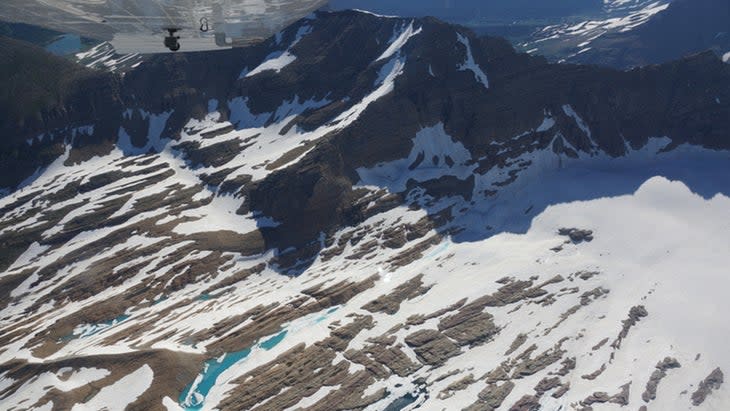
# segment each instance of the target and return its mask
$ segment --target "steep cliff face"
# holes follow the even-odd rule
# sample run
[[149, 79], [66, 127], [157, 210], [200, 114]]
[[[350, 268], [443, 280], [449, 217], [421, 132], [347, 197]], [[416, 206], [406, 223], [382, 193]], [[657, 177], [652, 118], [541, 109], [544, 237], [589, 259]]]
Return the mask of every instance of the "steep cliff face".
[[101, 121], [107, 114], [121, 108], [119, 79], [111, 74], [87, 70], [31, 44], [0, 37], [0, 51], [3, 57], [0, 67], [2, 85], [0, 93], [0, 109], [3, 114], [0, 120], [1, 142], [0, 187], [12, 187], [63, 153], [62, 144], [72, 138], [67, 131], [75, 127]]
[[[66, 87], [71, 94], [42, 114], [43, 121], [7, 132], [13, 137], [6, 152], [32, 150], [24, 141], [47, 132], [55, 143], [74, 140], [70, 161], [79, 161], [110, 150], [122, 133], [129, 138], [128, 152], [159, 150], [165, 145], [151, 144], [151, 140], [169, 138], [175, 143], [191, 119], [204, 119], [214, 101], [221, 121], [227, 120], [238, 130], [268, 126], [294, 114], [281, 133], [297, 130], [308, 136], [306, 144], [292, 143], [289, 155], [309, 153], [289, 168], [275, 167], [246, 187], [246, 207], [283, 222], [279, 229], [287, 233], [309, 231], [293, 237], [314, 239], [322, 229], [331, 230], [362, 214], [351, 186], [360, 180], [356, 170], [407, 157], [417, 131], [441, 124], [445, 132], [466, 148], [483, 173], [504, 162], [508, 155], [501, 145], [521, 149], [515, 137], [528, 133], [537, 150], [550, 146], [569, 155], [603, 152], [615, 157], [644, 145], [649, 137], [667, 136], [675, 146], [686, 142], [708, 148], [727, 148], [726, 136], [730, 128], [728, 67], [708, 53], [663, 65], [625, 73], [593, 67], [548, 64], [541, 58], [518, 54], [502, 39], [475, 37], [471, 32], [430, 19], [412, 20], [382, 18], [357, 12], [325, 13], [315, 20], [303, 20], [261, 46], [211, 53], [195, 53], [156, 57], [121, 78], [99, 73], [89, 74]], [[301, 221], [300, 214], [309, 213], [333, 216], [331, 222], [316, 217], [307, 228], [292, 229], [287, 222]], [[199, 154], [198, 166], [224, 166], [215, 153]], [[314, 198], [315, 186], [321, 180], [331, 194], [324, 198]], [[179, 148], [193, 158], [196, 144], [183, 144]], [[74, 132], [69, 124], [85, 125], [92, 133]], [[36, 162], [22, 174], [14, 173], [17, 182], [35, 170]], [[546, 121], [556, 124], [548, 129], [538, 130]], [[302, 191], [287, 190], [282, 187], [299, 187]]]
[[[23, 152], [32, 166], [4, 165], [9, 189], [0, 200], [0, 404], [67, 409], [101, 407], [111, 401], [138, 409], [407, 409], [533, 409], [538, 406], [670, 407], [680, 401], [709, 409], [730, 403], [716, 368], [730, 369], [726, 349], [727, 328], [721, 315], [706, 315], [707, 309], [726, 312], [728, 218], [730, 127], [730, 68], [710, 52], [629, 72], [586, 66], [549, 64], [545, 59], [515, 52], [505, 40], [476, 36], [468, 30], [432, 19], [387, 18], [359, 12], [336, 12], [305, 18], [267, 41], [251, 48], [153, 57], [122, 76], [72, 68], [80, 73], [60, 98], [34, 111], [39, 117], [23, 125], [10, 115], [2, 152]], [[687, 390], [703, 381], [697, 396]]]

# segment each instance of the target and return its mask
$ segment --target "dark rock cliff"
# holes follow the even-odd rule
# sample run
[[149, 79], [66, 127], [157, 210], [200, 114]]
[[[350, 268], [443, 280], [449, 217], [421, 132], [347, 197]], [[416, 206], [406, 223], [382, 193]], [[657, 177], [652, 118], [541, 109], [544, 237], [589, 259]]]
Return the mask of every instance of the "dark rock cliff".
[[[80, 68], [22, 44], [3, 40], [3, 53], [19, 63], [4, 65], [17, 91], [3, 95], [2, 144], [1, 187], [12, 187], [64, 152], [64, 142], [74, 146], [67, 161], [80, 161], [111, 150], [123, 125], [136, 148], [146, 147], [150, 117], [124, 113], [131, 108], [155, 114], [171, 112], [162, 136], [176, 140], [190, 119], [205, 117], [211, 100], [216, 100], [224, 121], [230, 117], [232, 100], [245, 96], [252, 115], [265, 114], [263, 124], [248, 124], [245, 119], [231, 125], [240, 129], [280, 121], [275, 112], [283, 103], [298, 100], [325, 101], [320, 107], [303, 110], [289, 126], [312, 131], [330, 122], [366, 97], [395, 58], [403, 63], [402, 73], [394, 80], [393, 91], [370, 103], [355, 122], [327, 133], [303, 159], [260, 180], [242, 183], [242, 211], [255, 211], [282, 223], [276, 228], [263, 229], [270, 247], [284, 248], [316, 242], [320, 235], [366, 218], [364, 192], [352, 188], [359, 178], [356, 169], [407, 157], [417, 131], [442, 123], [445, 131], [469, 151], [483, 173], [524, 151], [549, 148], [572, 157], [579, 151], [622, 156], [628, 147], [641, 148], [650, 137], [668, 136], [674, 144], [689, 143], [713, 149], [730, 149], [730, 67], [708, 52], [665, 64], [624, 72], [590, 66], [549, 64], [545, 59], [517, 53], [504, 39], [476, 36], [469, 30], [430, 18], [411, 20], [379, 17], [357, 12], [320, 13], [316, 19], [297, 22], [278, 37], [248, 48], [214, 52], [154, 56], [123, 77]], [[245, 74], [268, 58], [287, 51], [297, 58], [279, 72], [271, 70], [251, 77]], [[180, 145], [176, 147], [198, 166], [221, 165], [219, 153], [200, 152], [193, 146]], [[409, 25], [417, 33], [393, 56], [377, 59]], [[488, 77], [489, 88], [479, 83], [472, 71], [461, 69], [470, 56]], [[440, 191], [450, 181], [420, 182], [422, 188]], [[93, 124], [93, 132], [72, 136], [71, 128]], [[549, 132], [538, 128], [547, 116], [556, 124]], [[29, 145], [26, 141], [43, 133], [52, 136]], [[30, 96], [29, 103], [16, 104], [13, 95]], [[569, 114], [580, 113], [584, 128]], [[35, 81], [40, 76], [49, 82]]]

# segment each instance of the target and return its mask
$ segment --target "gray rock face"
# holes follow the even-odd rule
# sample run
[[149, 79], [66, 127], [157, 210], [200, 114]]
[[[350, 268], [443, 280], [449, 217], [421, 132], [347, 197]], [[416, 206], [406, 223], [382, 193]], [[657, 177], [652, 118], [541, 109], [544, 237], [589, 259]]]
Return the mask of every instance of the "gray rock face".
[[724, 375], [720, 368], [718, 367], [709, 374], [704, 380], [700, 382], [696, 391], [691, 395], [692, 405], [698, 406], [702, 404], [714, 389], [715, 390], [720, 388], [724, 381]]
[[649, 402], [657, 397], [656, 396], [657, 388], [662, 379], [667, 375], [668, 370], [681, 367], [680, 363], [674, 358], [667, 357], [656, 365], [656, 370], [652, 374], [646, 385], [646, 389], [642, 394], [642, 398], [645, 402]]
[[622, 321], [622, 328], [617, 337], [611, 345], [614, 348], [620, 348], [621, 343], [623, 339], [627, 337], [630, 329], [637, 324], [640, 319], [648, 316], [648, 312], [644, 306], [638, 305], [640, 306], [635, 306], [630, 309], [628, 318]]
[[575, 243], [580, 243], [584, 241], [589, 242], [593, 241], [593, 231], [574, 228], [562, 228], [557, 232], [562, 236], [567, 236]]

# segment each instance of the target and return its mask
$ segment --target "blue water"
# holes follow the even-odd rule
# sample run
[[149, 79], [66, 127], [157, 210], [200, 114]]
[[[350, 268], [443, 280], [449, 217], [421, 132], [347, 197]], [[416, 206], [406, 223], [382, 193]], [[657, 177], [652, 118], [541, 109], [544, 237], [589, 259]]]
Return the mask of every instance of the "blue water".
[[152, 305], [156, 305], [163, 302], [167, 300], [168, 298], [167, 296], [163, 295], [158, 299], [153, 301], [152, 304]]
[[80, 52], [81, 48], [81, 40], [80, 36], [71, 34], [66, 34], [59, 37], [53, 42], [46, 46], [46, 50], [54, 54], [62, 56], [76, 53]]
[[[241, 351], [229, 353], [228, 352], [220, 363], [217, 358], [209, 360], [205, 363], [201, 379], [198, 384], [194, 386], [195, 382], [189, 384], [179, 397], [178, 401], [186, 411], [197, 411], [202, 409], [205, 398], [213, 387], [221, 374], [234, 365], [248, 357], [252, 350], [251, 346]], [[257, 344], [256, 346], [265, 350], [271, 350], [284, 340], [288, 332], [284, 330], [268, 339]], [[193, 395], [187, 403], [191, 390], [198, 395]]]
[[85, 335], [84, 337], [87, 337], [101, 333], [125, 321], [131, 317], [125, 314], [123, 314], [113, 319], [106, 321], [97, 325], [102, 326], [106, 327], [100, 327], [96, 330], [92, 332]]
[[278, 334], [263, 342], [259, 344], [260, 347], [267, 351], [272, 349], [281, 342], [283, 341], [287, 334], [287, 333], [286, 329]]
[[446, 250], [451, 244], [451, 240], [447, 240], [441, 244], [427, 255], [426, 258], [433, 258], [437, 256]]
[[404, 396], [399, 398], [395, 400], [386, 407], [383, 411], [400, 411], [407, 407], [415, 402], [419, 398], [409, 393]]
[[335, 307], [331, 308], [324, 314], [319, 317], [315, 320], [315, 323], [320, 323], [326, 319], [329, 315], [333, 313], [339, 309], [339, 307]]
[[94, 325], [95, 329], [82, 335], [71, 334], [61, 337], [59, 341], [62, 342], [67, 343], [72, 340], [79, 338], [87, 338], [97, 334], [99, 334], [125, 321], [131, 317], [125, 314], [122, 314], [115, 318], [110, 320], [99, 323]]
[[251, 347], [240, 351], [226, 354], [222, 361], [218, 363], [218, 359], [213, 359], [206, 362], [202, 374], [203, 377], [195, 388], [194, 392], [200, 394], [203, 400], [198, 402], [192, 397], [189, 404], [185, 404], [188, 396], [193, 386], [194, 382], [190, 384], [180, 396], [179, 402], [187, 411], [197, 411], [202, 409], [204, 399], [208, 394], [214, 385], [218, 377], [229, 368], [238, 362], [246, 358], [251, 353]]
[[[228, 369], [239, 362], [245, 360], [251, 352], [254, 347], [268, 351], [274, 348], [284, 340], [288, 334], [288, 330], [284, 329], [277, 334], [269, 338], [241, 351], [226, 354], [221, 362], [216, 359], [208, 360], [205, 364], [202, 373], [202, 378], [196, 386], [194, 381], [186, 387], [177, 400], [186, 411], [198, 411], [202, 409], [206, 397], [214, 386], [219, 376]], [[314, 320], [315, 324], [323, 321], [329, 316], [341, 307], [332, 307], [323, 314]], [[202, 294], [197, 298], [202, 299], [216, 298], [206, 294]]]

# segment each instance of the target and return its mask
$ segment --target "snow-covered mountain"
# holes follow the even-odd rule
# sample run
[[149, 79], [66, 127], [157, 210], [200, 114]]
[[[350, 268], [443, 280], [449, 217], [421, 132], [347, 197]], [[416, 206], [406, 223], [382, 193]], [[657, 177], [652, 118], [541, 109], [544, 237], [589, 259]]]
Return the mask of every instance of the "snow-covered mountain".
[[652, 17], [668, 8], [671, 0], [605, 0], [602, 12], [593, 18], [547, 26], [535, 33], [530, 41], [521, 46], [530, 51], [528, 52], [552, 56], [563, 61], [572, 61], [580, 59], [580, 55], [589, 51], [594, 47], [594, 43], [607, 36], [617, 33], [625, 33], [630, 32], [647, 23]]
[[725, 0], [685, 0], [663, 1], [644, 0], [624, 1], [606, 1], [603, 14], [600, 18], [549, 26], [536, 32], [529, 41], [521, 45], [526, 49], [562, 61], [584, 64], [597, 64], [625, 69], [650, 64], [662, 63], [695, 53], [711, 50], [722, 57], [730, 50], [730, 3]]
[[[360, 12], [319, 13], [296, 24], [261, 45], [227, 51], [156, 56], [122, 76], [77, 68], [62, 89], [44, 88], [59, 99], [36, 99], [39, 84], [20, 82], [14, 90], [26, 97], [22, 110], [9, 112], [2, 124], [0, 175], [6, 190], [0, 204], [0, 409], [272, 410], [454, 410], [679, 409], [720, 410], [730, 407], [730, 391], [723, 377], [730, 367], [726, 266], [730, 263], [730, 67], [710, 52], [630, 72], [583, 66], [548, 64], [545, 59], [516, 53], [508, 43], [431, 19], [386, 18]], [[50, 55], [35, 63], [72, 69]], [[0, 45], [24, 57], [15, 42]], [[15, 76], [35, 74], [30, 64]]]
[[74, 54], [74, 59], [80, 64], [93, 69], [105, 70], [113, 72], [124, 73], [141, 65], [145, 59], [144, 55], [135, 53], [129, 54], [118, 54], [110, 42], [103, 42], [91, 47], [89, 50]]
[[[513, 21], [517, 19], [548, 19], [594, 13], [606, 8], [621, 7], [621, 4], [604, 4], [605, 0], [546, 0], [542, 1], [518, 0], [402, 0], [397, 2], [385, 0], [330, 0], [330, 7], [335, 10], [348, 9], [362, 9], [381, 14], [407, 16], [430, 16], [454, 22], [465, 23], [479, 19], [494, 21]], [[609, 0], [608, 3], [626, 3], [619, 0], [615, 2]]]

